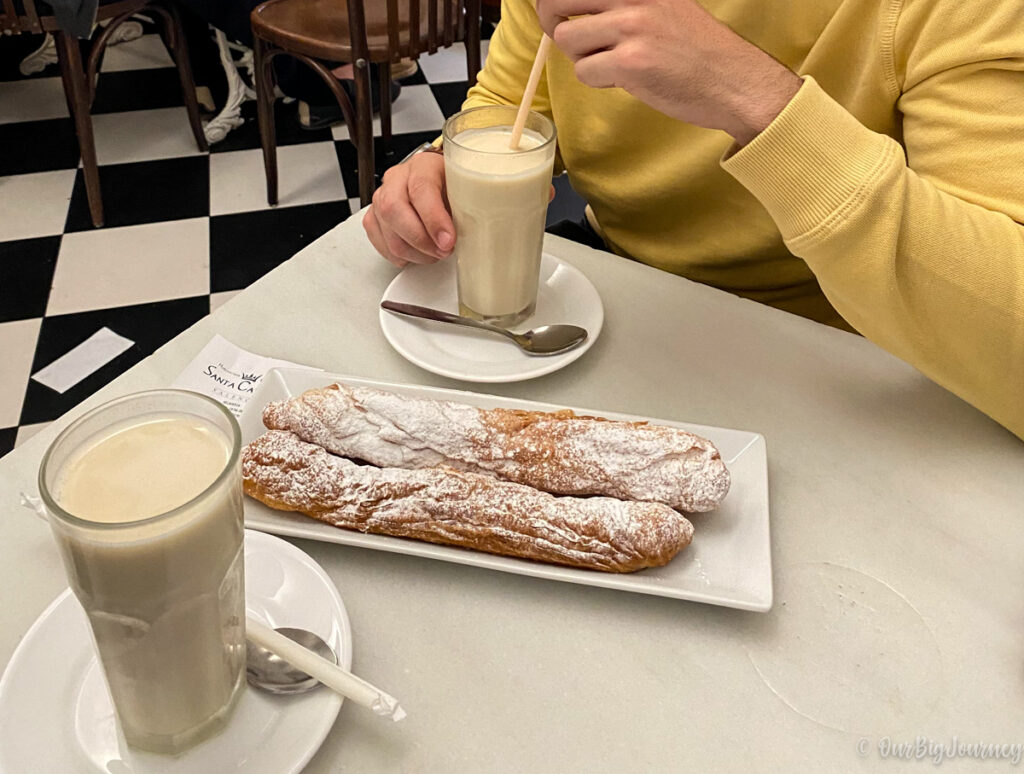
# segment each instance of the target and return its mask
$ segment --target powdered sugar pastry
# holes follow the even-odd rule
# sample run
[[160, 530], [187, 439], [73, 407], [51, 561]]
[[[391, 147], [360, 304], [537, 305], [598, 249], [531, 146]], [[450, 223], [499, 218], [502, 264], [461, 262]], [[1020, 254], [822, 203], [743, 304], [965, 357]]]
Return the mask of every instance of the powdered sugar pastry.
[[730, 480], [726, 466], [711, 441], [679, 429], [640, 422], [625, 422], [578, 416], [571, 411], [546, 412], [480, 408], [455, 402], [413, 398], [377, 389], [336, 384], [266, 406], [263, 417], [267, 428], [287, 430], [336, 454], [361, 459], [378, 466], [417, 469], [446, 465], [459, 470], [486, 474], [561, 495], [601, 495], [623, 499], [658, 502], [683, 511], [697, 512], [715, 509], [728, 492]]
[[246, 493], [274, 508], [297, 511], [339, 527], [373, 533], [412, 538], [565, 565], [614, 572], [627, 572], [666, 564], [692, 540], [693, 526], [680, 514], [663, 504], [625, 501], [604, 497], [582, 498], [554, 496], [522, 485], [475, 473], [440, 467], [412, 470], [363, 466], [330, 454], [318, 445], [303, 442], [292, 432], [271, 430], [245, 447], [241, 463]]

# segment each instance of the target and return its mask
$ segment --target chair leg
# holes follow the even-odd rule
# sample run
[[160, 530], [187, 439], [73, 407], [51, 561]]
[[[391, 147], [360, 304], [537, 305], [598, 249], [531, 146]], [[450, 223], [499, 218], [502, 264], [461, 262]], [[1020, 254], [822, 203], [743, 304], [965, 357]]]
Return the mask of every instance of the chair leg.
[[179, 15], [173, 3], [169, 3], [164, 6], [150, 6], [149, 10], [154, 11], [161, 16], [164, 24], [163, 42], [177, 68], [183, 96], [191, 127], [199, 150], [205, 153], [209, 148], [200, 116], [193, 75], [183, 26]]
[[368, 63], [362, 60], [354, 66], [356, 98], [355, 118], [357, 138], [358, 172], [361, 206], [364, 207], [370, 204], [375, 186], [375, 160], [372, 124], [372, 103], [370, 91], [371, 87]]
[[468, 87], [472, 88], [476, 83], [478, 73], [481, 67], [481, 38], [480, 17], [472, 18], [468, 17], [466, 21], [467, 27], [467, 32], [465, 41], [467, 61]]
[[103, 226], [104, 217], [98, 169], [90, 110], [90, 90], [86, 81], [86, 76], [78, 40], [59, 30], [53, 33], [56, 45], [63, 83], [68, 103], [75, 125], [81, 156], [88, 203], [93, 223], [96, 228]]
[[385, 141], [390, 141], [392, 137], [392, 105], [390, 97], [392, 74], [390, 61], [379, 64], [378, 81], [380, 105], [381, 135]]
[[276, 151], [276, 132], [274, 110], [274, 89], [272, 56], [268, 56], [268, 43], [260, 38], [255, 36], [254, 47], [255, 71], [258, 121], [265, 167], [268, 205], [278, 204], [278, 183]]

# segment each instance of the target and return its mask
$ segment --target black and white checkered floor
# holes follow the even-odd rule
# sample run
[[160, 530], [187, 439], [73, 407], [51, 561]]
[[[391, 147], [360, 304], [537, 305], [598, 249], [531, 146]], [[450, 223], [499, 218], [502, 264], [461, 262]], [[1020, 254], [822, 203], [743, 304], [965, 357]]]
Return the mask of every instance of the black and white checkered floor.
[[[56, 64], [31, 78], [19, 75], [16, 62], [25, 52], [0, 40], [0, 456], [9, 451], [358, 209], [356, 154], [344, 125], [313, 132], [298, 128], [294, 105], [278, 104], [280, 206], [268, 208], [254, 103], [244, 105], [249, 120], [206, 153], [198, 152], [190, 132], [175, 71], [156, 34], [111, 47], [105, 57], [92, 110], [107, 224], [93, 229], [89, 216], [74, 127], [68, 113]], [[376, 142], [378, 174], [425, 140], [435, 138], [446, 116], [458, 110], [466, 90], [465, 53], [458, 46], [421, 59], [419, 72], [403, 81], [403, 91], [394, 104], [394, 139], [388, 144]], [[30, 378], [105, 327], [131, 341], [130, 347], [62, 393]], [[550, 220], [578, 215], [582, 207], [562, 179]]]

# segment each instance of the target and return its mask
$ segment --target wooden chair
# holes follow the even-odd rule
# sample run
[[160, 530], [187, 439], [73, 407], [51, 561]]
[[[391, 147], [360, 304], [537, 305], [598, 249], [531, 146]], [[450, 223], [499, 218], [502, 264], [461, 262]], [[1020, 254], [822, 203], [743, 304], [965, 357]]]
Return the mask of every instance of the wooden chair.
[[486, 23], [495, 24], [500, 21], [501, 11], [501, 0], [482, 0], [482, 7], [481, 11], [483, 19]]
[[[276, 140], [273, 106], [275, 85], [272, 65], [275, 57], [286, 53], [307, 65], [321, 77], [337, 101], [357, 149], [360, 200], [363, 207], [370, 202], [374, 188], [374, 158], [369, 63], [379, 65], [380, 113], [383, 139], [391, 139], [390, 65], [403, 57], [417, 59], [422, 53], [433, 53], [458, 41], [465, 41], [469, 82], [474, 85], [480, 66], [480, 0], [268, 0], [254, 9], [251, 16], [255, 45], [258, 114], [266, 171], [268, 204], [278, 203]], [[354, 71], [356, 102], [354, 106], [325, 62], [352, 63]]]
[[158, 0], [117, 0], [98, 6], [97, 21], [111, 20], [105, 27], [100, 28], [85, 62], [77, 39], [60, 29], [48, 6], [37, 7], [34, 0], [0, 0], [0, 33], [51, 33], [55, 41], [68, 108], [76, 127], [90, 212], [94, 226], [101, 227], [104, 220], [100, 183], [90, 111], [94, 100], [97, 71], [108, 40], [115, 29], [135, 14], [144, 12], [162, 20], [162, 39], [176, 65], [192, 130], [200, 151], [208, 150], [200, 118], [186, 42], [178, 14], [173, 3], [163, 3]]

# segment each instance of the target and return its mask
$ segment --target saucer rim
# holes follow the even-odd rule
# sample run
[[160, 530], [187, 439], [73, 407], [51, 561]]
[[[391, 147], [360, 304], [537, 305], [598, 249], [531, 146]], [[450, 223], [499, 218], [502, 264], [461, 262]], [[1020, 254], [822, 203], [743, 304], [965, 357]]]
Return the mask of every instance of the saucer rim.
[[[461, 381], [485, 384], [496, 384], [523, 381], [540, 377], [562, 369], [579, 359], [595, 344], [601, 333], [604, 322], [604, 304], [597, 289], [584, 272], [571, 263], [544, 250], [541, 260], [553, 267], [550, 274], [563, 267], [573, 278], [573, 284], [580, 288], [586, 288], [593, 294], [593, 304], [588, 308], [593, 321], [570, 320], [566, 321], [586, 327], [588, 335], [586, 341], [578, 347], [559, 355], [540, 357], [521, 353], [523, 368], [514, 372], [491, 374], [446, 366], [433, 359], [428, 359], [412, 349], [398, 337], [402, 326], [417, 326], [415, 321], [395, 315], [378, 306], [378, 321], [383, 335], [393, 349], [409, 362], [431, 373]], [[404, 270], [396, 275], [388, 285], [381, 297], [381, 301], [392, 300], [408, 303], [423, 303], [423, 299], [411, 298], [392, 298], [397, 286], [410, 282]], [[473, 360], [452, 358], [447, 362], [473, 365]], [[450, 262], [439, 263], [432, 266], [445, 265], [447, 273], [453, 273]], [[429, 339], [431, 334], [423, 331], [422, 336]]]

